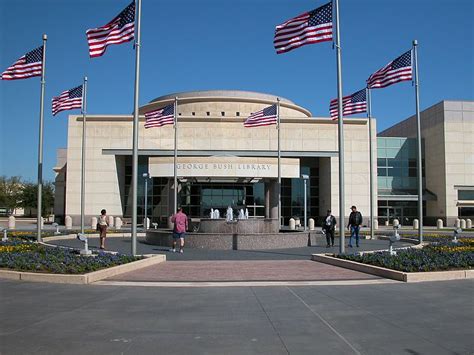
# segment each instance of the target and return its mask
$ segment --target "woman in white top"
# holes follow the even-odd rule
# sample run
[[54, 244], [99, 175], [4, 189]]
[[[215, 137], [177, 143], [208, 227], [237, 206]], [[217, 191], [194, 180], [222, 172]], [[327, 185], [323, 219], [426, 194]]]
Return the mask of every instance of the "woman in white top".
[[100, 216], [99, 215], [98, 224], [98, 228], [100, 239], [100, 249], [105, 249], [105, 242], [107, 229], [108, 225], [106, 211], [107, 210], [103, 209]]

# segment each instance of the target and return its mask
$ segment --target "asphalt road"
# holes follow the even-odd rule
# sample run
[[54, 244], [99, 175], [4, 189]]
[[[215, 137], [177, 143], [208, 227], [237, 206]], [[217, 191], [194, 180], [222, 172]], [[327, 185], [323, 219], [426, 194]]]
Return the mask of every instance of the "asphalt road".
[[1, 309], [0, 334], [0, 354], [261, 354], [430, 354], [473, 354], [474, 348], [473, 280], [407, 284], [398, 283], [346, 286], [256, 287], [175, 288], [61, 285], [10, 281], [0, 281]]

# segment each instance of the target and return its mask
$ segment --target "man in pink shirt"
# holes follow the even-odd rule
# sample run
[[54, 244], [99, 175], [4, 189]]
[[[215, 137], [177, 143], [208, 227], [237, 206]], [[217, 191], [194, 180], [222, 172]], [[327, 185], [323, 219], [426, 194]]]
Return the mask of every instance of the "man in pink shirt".
[[182, 208], [178, 208], [178, 212], [172, 216], [171, 221], [174, 225], [173, 236], [173, 247], [171, 250], [172, 252], [176, 252], [176, 245], [177, 239], [180, 239], [180, 253], [183, 253], [185, 233], [188, 228], [188, 220], [186, 214], [182, 210]]

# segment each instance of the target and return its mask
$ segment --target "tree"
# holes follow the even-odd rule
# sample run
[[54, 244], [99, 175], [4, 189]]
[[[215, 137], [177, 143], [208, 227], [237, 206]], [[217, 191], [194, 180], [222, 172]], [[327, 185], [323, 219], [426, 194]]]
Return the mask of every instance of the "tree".
[[0, 176], [0, 207], [4, 207], [7, 208], [7, 213], [12, 214], [14, 210], [21, 205], [21, 200], [22, 186], [21, 177], [16, 176], [7, 178], [6, 176]]
[[[38, 188], [36, 183], [27, 182], [23, 184], [21, 196], [21, 207], [25, 208], [36, 209], [38, 208], [37, 200], [37, 196]], [[52, 182], [44, 182], [42, 190], [42, 216], [47, 217], [51, 212], [54, 206], [54, 186]]]

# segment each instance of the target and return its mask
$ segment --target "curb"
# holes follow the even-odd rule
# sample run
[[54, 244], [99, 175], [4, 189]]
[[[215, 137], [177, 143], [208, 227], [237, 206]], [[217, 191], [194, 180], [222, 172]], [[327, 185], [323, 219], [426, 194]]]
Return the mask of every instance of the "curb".
[[313, 281], [218, 281], [208, 282], [204, 281], [186, 282], [176, 282], [164, 281], [160, 282], [140, 281], [99, 281], [93, 285], [96, 286], [110, 286], [133, 287], [150, 287], [173, 288], [200, 288], [217, 287], [221, 288], [228, 287], [275, 287], [284, 286], [288, 287], [311, 286], [343, 286], [366, 285], [374, 285], [398, 283], [397, 281], [388, 279], [375, 279], [373, 280], [335, 280]]
[[0, 270], [0, 278], [13, 280], [17, 280], [37, 282], [57, 283], [64, 284], [90, 284], [107, 278], [153, 265], [161, 263], [166, 261], [166, 255], [147, 255], [145, 259], [140, 260], [92, 272], [86, 274], [76, 275], [54, 274], [29, 272], [6, 270]]
[[[77, 238], [77, 234], [68, 234], [66, 235], [60, 235], [45, 237], [42, 238], [43, 242], [55, 241], [56, 240], [68, 240], [75, 239]], [[131, 237], [131, 233], [128, 232], [124, 233], [120, 233], [116, 232], [118, 233], [111, 233], [107, 234], [107, 238], [126, 238]], [[87, 234], [88, 239], [89, 238], [99, 238], [99, 234], [98, 233], [95, 233], [91, 234]], [[137, 233], [137, 237], [145, 237], [146, 233]]]
[[348, 260], [339, 259], [329, 255], [323, 254], [313, 254], [311, 260], [349, 269], [395, 280], [409, 283], [414, 282], [443, 281], [465, 279], [474, 279], [474, 270], [459, 270], [445, 271], [423, 272], [403, 272], [372, 265], [364, 264]]

